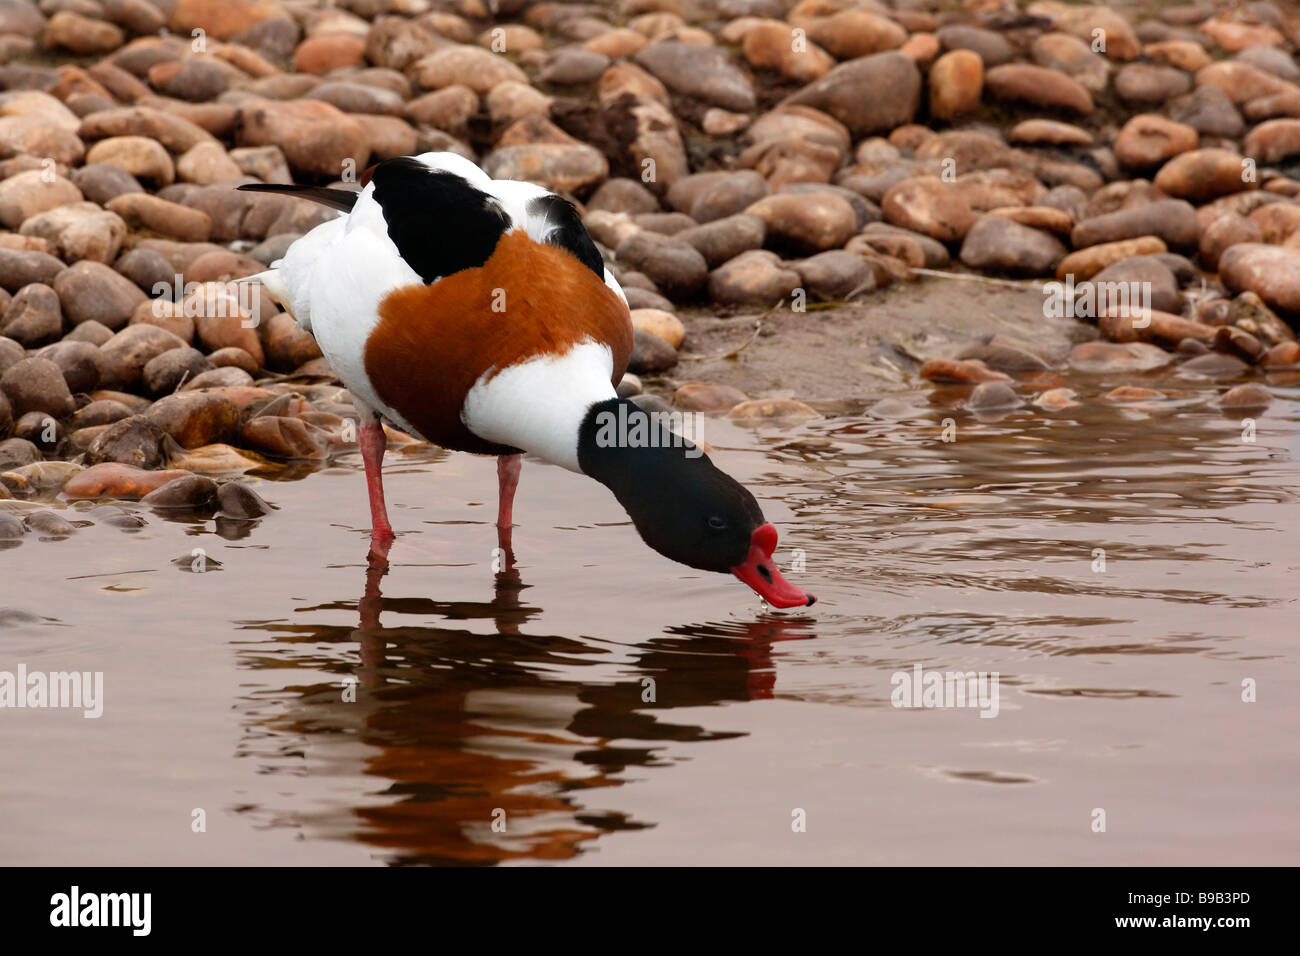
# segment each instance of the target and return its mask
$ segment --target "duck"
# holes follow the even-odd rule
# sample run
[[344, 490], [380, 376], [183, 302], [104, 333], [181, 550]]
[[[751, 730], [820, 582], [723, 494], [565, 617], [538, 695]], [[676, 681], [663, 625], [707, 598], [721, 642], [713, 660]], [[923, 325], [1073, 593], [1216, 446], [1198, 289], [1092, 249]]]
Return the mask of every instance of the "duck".
[[612, 492], [646, 545], [671, 560], [704, 571], [732, 574], [774, 608], [808, 607], [817, 599], [784, 578], [773, 559], [779, 536], [748, 489], [714, 465], [703, 450], [616, 392], [632, 352], [633, 332], [627, 300], [571, 201], [534, 183], [494, 178], [455, 152], [387, 158], [364, 171], [355, 189], [294, 184], [243, 184], [240, 190], [286, 194], [325, 205], [338, 213], [296, 240], [268, 270], [240, 280], [258, 284], [311, 335], [354, 401], [371, 516], [371, 555], [385, 561], [395, 535], [387, 513], [382, 475], [387, 425], [446, 449], [498, 457], [498, 540], [509, 549], [514, 500], [524, 453], [593, 479]]

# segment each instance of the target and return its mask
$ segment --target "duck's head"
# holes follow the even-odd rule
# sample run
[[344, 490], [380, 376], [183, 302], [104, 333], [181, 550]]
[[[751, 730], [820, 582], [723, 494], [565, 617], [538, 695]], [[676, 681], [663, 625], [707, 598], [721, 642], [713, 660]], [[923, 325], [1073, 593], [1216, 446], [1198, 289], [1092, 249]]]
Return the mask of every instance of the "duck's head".
[[772, 559], [779, 537], [773, 525], [767, 523], [755, 498], [740, 484], [715, 466], [697, 446], [669, 430], [661, 421], [626, 400], [614, 399], [591, 406], [579, 434], [579, 465], [585, 473], [609, 487], [633, 521], [646, 544], [668, 558], [697, 569], [733, 574], [775, 608], [811, 606], [817, 599], [786, 581]]

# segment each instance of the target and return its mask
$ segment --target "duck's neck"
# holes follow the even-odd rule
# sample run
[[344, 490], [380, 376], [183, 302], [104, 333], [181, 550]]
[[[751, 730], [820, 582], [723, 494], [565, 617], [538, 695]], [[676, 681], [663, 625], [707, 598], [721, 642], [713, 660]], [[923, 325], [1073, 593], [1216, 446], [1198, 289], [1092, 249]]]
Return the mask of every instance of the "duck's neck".
[[488, 441], [518, 448], [573, 471], [583, 473], [579, 458], [579, 445], [584, 424], [593, 406], [615, 400], [615, 391], [611, 382], [613, 356], [609, 347], [590, 341], [570, 348], [563, 356], [546, 356], [512, 366], [476, 382], [463, 404], [462, 419], [470, 430]]
[[627, 399], [610, 398], [590, 406], [580, 427], [578, 445], [578, 458], [583, 473], [606, 485], [629, 510], [633, 510], [637, 498], [646, 495], [656, 498], [663, 497], [664, 489], [673, 488], [672, 478], [704, 454], [698, 447], [667, 426], [658, 416], [646, 413]]

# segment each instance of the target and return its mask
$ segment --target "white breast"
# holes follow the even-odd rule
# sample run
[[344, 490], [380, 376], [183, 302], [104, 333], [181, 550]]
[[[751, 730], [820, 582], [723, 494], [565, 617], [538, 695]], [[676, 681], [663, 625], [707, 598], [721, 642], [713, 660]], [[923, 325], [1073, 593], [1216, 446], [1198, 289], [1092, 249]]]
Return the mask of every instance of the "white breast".
[[578, 462], [579, 429], [591, 405], [617, 397], [611, 383], [613, 356], [610, 347], [589, 340], [574, 347], [562, 356], [547, 356], [514, 365], [489, 378], [485, 375], [471, 389], [462, 408], [462, 421], [471, 432], [489, 441], [519, 448], [575, 472], [581, 472]]

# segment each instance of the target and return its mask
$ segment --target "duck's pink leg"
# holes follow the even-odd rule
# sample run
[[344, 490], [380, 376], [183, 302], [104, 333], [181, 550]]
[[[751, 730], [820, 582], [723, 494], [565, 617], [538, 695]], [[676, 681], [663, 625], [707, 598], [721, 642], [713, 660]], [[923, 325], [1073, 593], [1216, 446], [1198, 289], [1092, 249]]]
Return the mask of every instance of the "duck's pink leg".
[[499, 508], [497, 524], [499, 546], [509, 551], [511, 538], [513, 501], [518, 484], [522, 463], [522, 454], [498, 456]]
[[386, 438], [381, 423], [372, 415], [363, 415], [359, 433], [359, 442], [365, 469], [372, 523], [372, 546], [385, 557], [394, 536], [387, 514], [382, 483], [382, 467], [386, 444]]

